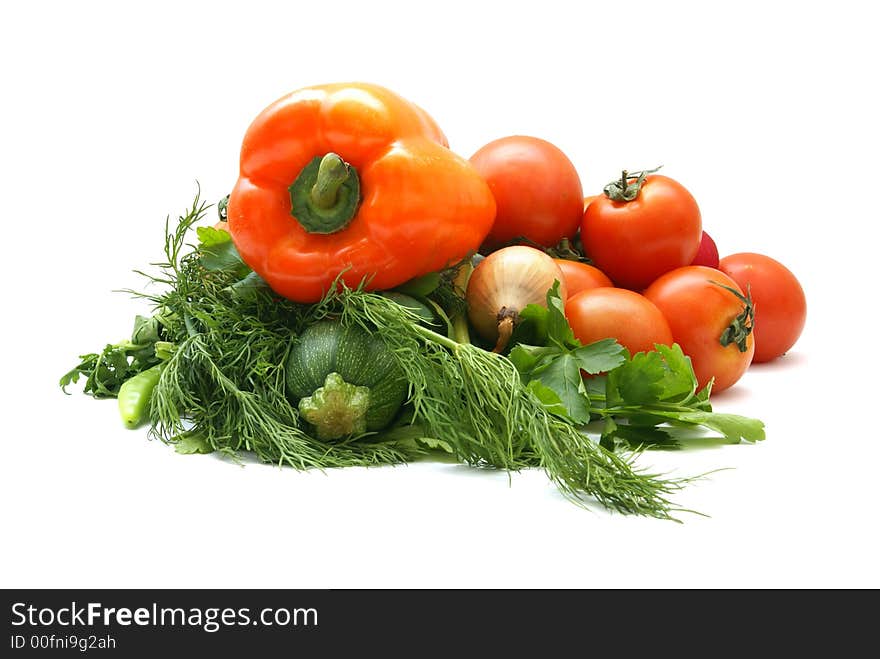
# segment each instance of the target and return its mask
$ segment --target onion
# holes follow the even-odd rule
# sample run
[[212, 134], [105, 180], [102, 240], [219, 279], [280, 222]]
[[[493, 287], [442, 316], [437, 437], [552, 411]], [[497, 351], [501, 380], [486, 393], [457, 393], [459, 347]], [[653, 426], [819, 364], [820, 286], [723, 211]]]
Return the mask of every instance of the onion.
[[567, 293], [563, 274], [552, 258], [540, 250], [526, 246], [510, 246], [491, 253], [476, 266], [469, 280], [466, 293], [468, 317], [476, 332], [484, 339], [495, 342], [494, 352], [500, 352], [504, 350], [519, 319], [519, 314], [527, 304], [539, 304], [546, 307], [546, 294], [555, 281], [559, 281], [560, 298], [565, 301]]

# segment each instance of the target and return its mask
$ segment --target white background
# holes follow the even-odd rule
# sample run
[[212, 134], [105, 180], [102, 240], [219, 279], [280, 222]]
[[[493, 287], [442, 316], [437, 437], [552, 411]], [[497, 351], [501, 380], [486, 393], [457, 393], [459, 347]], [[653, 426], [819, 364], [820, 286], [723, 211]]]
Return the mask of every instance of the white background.
[[[4, 3], [0, 13], [0, 167], [3, 250], [2, 409], [0, 587], [878, 587], [878, 461], [876, 329], [867, 316], [876, 306], [878, 119], [875, 3], [451, 2], [183, 3]], [[767, 423], [767, 442], [701, 451], [645, 454], [639, 464], [679, 476], [732, 467], [682, 491], [676, 501], [710, 516], [682, 515], [683, 524], [582, 510], [565, 501], [539, 470], [508, 477], [449, 464], [307, 473], [252, 464], [242, 467], [212, 456], [180, 456], [142, 431], [123, 430], [113, 402], [61, 394], [55, 383], [80, 355], [126, 337], [140, 304], [113, 290], [141, 284], [132, 271], [160, 257], [163, 220], [188, 206], [199, 182], [204, 198], [217, 201], [235, 184], [240, 139], [252, 118], [270, 101], [303, 85], [350, 80], [378, 82], [421, 104], [436, 118], [458, 153], [467, 156], [495, 137], [518, 133], [548, 138], [570, 155], [588, 192], [597, 192], [621, 170], [659, 165], [693, 192], [722, 253], [759, 250], [784, 262], [799, 276], [808, 296], [807, 328], [793, 352], [774, 364], [752, 368], [734, 389], [716, 397], [715, 409], [760, 417]]]

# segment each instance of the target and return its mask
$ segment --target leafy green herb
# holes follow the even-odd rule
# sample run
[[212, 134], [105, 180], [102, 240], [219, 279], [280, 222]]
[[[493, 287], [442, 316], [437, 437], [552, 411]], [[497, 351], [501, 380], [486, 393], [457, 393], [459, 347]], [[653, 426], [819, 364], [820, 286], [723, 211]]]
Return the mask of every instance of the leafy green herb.
[[85, 377], [83, 391], [98, 398], [116, 397], [123, 383], [135, 375], [150, 368], [170, 356], [170, 343], [161, 340], [165, 319], [159, 316], [149, 318], [136, 316], [131, 339], [108, 345], [99, 353], [91, 353], [80, 356], [80, 363], [61, 377], [59, 383], [66, 392], [66, 387], [79, 381], [80, 377]]
[[416, 439], [430, 449], [441, 451], [446, 453], [453, 454], [454, 450], [450, 444], [442, 440], [430, 437], [419, 437]]
[[[545, 345], [535, 346], [520, 343], [511, 350], [510, 358], [519, 372], [524, 383], [538, 382], [556, 395], [558, 402], [551, 400], [549, 410], [578, 424], [584, 424], [590, 420], [590, 400], [580, 370], [593, 374], [614, 369], [625, 361], [625, 349], [613, 340], [605, 340], [584, 346], [576, 339], [564, 315], [564, 307], [559, 294], [559, 281], [547, 292], [547, 306], [529, 305], [523, 311], [522, 322], [532, 323], [546, 334]], [[547, 401], [550, 397], [539, 388], [539, 397]]]
[[600, 443], [612, 450], [622, 441], [631, 446], [650, 446], [656, 448], [679, 448], [678, 442], [673, 438], [668, 430], [652, 425], [644, 426], [625, 424], [618, 424], [613, 417], [607, 417], [603, 425]]
[[546, 365], [533, 374], [540, 382], [555, 392], [565, 407], [569, 418], [576, 423], [586, 423], [589, 419], [589, 403], [578, 366], [577, 362], [570, 352], [559, 355], [556, 359], [548, 361]]
[[[693, 432], [683, 432], [682, 428], [700, 427], [721, 433], [719, 440], [729, 443], [764, 440], [763, 422], [738, 415], [714, 413], [709, 402], [709, 387], [697, 392], [697, 382], [690, 360], [678, 346], [656, 345], [656, 351], [631, 355], [611, 338], [584, 346], [575, 339], [565, 319], [563, 304], [556, 286], [547, 293], [547, 307], [527, 308], [529, 321], [547, 329], [543, 345], [518, 344], [511, 350], [510, 358], [520, 373], [522, 380], [552, 414], [563, 417], [577, 424], [586, 424], [592, 420], [602, 420], [601, 444], [610, 450], [620, 445], [631, 447], [675, 448], [694, 438]], [[580, 371], [596, 376], [585, 380]]]
[[[761, 421], [737, 415], [713, 412], [709, 399], [710, 386], [697, 392], [697, 382], [689, 358], [685, 356], [677, 344], [671, 347], [657, 344], [655, 351], [636, 354], [621, 367], [608, 373], [605, 379], [605, 396], [593, 394], [594, 412], [605, 418], [627, 419], [631, 426], [653, 426], [666, 423], [674, 425], [664, 429], [669, 438], [666, 442], [650, 442], [659, 446], [676, 445], [678, 433], [685, 440], [687, 434], [675, 432], [681, 426], [698, 426], [721, 433], [721, 439], [726, 442], [759, 441], [765, 438], [764, 427]], [[633, 437], [646, 444], [645, 435], [642, 431], [621, 431], [619, 424], [616, 433], [602, 433], [605, 441], [620, 440], [629, 445], [633, 444]]]
[[677, 345], [671, 348], [659, 343], [654, 351], [634, 354], [625, 364], [609, 373], [606, 388], [606, 404], [611, 405], [625, 404], [636, 405], [663, 402], [689, 401], [695, 393], [697, 384], [690, 362]]
[[244, 264], [228, 232], [210, 227], [198, 227], [197, 234], [200, 242], [199, 251], [199, 260], [202, 267], [209, 271], [229, 272], [239, 279], [244, 277], [250, 272], [250, 268]]
[[228, 231], [223, 230], [208, 226], [196, 227], [196, 233], [201, 247], [208, 248], [220, 245], [224, 245], [231, 242], [231, 236]]
[[261, 294], [266, 295], [271, 295], [271, 290], [267, 282], [255, 272], [251, 271], [243, 278], [230, 284], [227, 289], [234, 297], [253, 300]]
[[549, 413], [566, 418], [570, 418], [568, 410], [559, 395], [551, 388], [545, 385], [539, 380], [530, 380], [526, 386], [526, 388], [545, 408]]
[[191, 433], [182, 435], [174, 445], [176, 452], [182, 454], [208, 454], [214, 452], [214, 448], [200, 435]]

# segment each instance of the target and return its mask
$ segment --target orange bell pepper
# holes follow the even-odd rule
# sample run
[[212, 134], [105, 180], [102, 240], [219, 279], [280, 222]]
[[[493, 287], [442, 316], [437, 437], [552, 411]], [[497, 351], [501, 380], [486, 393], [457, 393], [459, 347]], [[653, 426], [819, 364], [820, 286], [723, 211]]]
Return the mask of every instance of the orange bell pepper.
[[495, 203], [489, 187], [467, 160], [450, 151], [445, 137], [433, 119], [419, 107], [384, 88], [369, 83], [321, 85], [297, 90], [270, 105], [253, 121], [244, 138], [240, 161], [240, 175], [228, 202], [228, 228], [242, 259], [280, 295], [299, 302], [310, 303], [320, 300], [340, 274], [347, 285], [355, 288], [364, 281], [368, 290], [384, 290], [455, 263], [478, 249], [494, 221]]

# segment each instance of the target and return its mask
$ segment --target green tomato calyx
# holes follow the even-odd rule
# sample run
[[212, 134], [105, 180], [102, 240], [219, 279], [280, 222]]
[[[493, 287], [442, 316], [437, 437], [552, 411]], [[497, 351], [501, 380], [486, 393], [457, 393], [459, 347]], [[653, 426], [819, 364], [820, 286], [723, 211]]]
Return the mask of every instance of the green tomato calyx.
[[723, 331], [719, 339], [722, 346], [735, 345], [743, 353], [748, 350], [748, 337], [752, 333], [754, 324], [754, 305], [749, 289], [745, 296], [733, 288], [713, 281], [712, 283], [728, 291], [738, 298], [743, 304], [743, 309], [733, 320], [729, 326]]
[[642, 186], [649, 175], [657, 172], [663, 166], [661, 165], [653, 169], [634, 172], [630, 172], [623, 170], [620, 178], [610, 183], [604, 187], [603, 192], [606, 196], [613, 201], [622, 202], [629, 202], [635, 200], [638, 196]]

